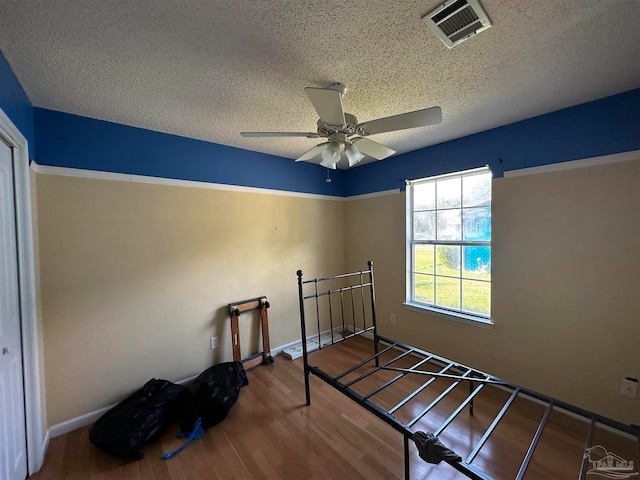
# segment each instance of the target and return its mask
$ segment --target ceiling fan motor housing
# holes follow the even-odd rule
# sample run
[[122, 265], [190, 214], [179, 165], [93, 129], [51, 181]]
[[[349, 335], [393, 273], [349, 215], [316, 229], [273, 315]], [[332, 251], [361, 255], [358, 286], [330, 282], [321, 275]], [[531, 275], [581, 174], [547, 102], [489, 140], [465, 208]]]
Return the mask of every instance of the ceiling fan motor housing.
[[358, 124], [357, 118], [353, 115], [348, 113], [344, 113], [345, 121], [345, 125], [330, 125], [326, 123], [319, 119], [317, 123], [318, 127], [317, 131], [319, 136], [324, 137], [328, 137], [335, 133], [342, 133], [348, 136], [352, 135], [356, 132], [356, 128]]

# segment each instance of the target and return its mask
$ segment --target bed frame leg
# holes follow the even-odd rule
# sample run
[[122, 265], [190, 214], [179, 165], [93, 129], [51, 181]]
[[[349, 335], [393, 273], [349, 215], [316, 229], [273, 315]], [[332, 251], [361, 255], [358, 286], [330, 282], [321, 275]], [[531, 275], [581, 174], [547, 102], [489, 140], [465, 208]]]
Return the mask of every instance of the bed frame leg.
[[378, 367], [380, 366], [379, 359], [379, 338], [377, 326], [376, 308], [375, 299], [375, 291], [373, 273], [373, 261], [369, 260], [367, 263], [369, 270], [369, 274], [371, 297], [371, 307], [374, 342], [375, 366]]
[[409, 441], [408, 436], [404, 435], [404, 462], [405, 480], [410, 480], [410, 462], [409, 445]]
[[310, 407], [311, 402], [310, 395], [309, 376], [309, 373], [305, 368], [305, 385], [306, 405]]
[[297, 270], [298, 283], [298, 287], [300, 307], [301, 335], [303, 355], [303, 365], [305, 384], [306, 405], [310, 406], [311, 402], [310, 397], [309, 372], [308, 365], [308, 358], [306, 328], [303, 289], [303, 283], [302, 278], [303, 274], [302, 270]]
[[[473, 406], [474, 399], [472, 398], [469, 404], [469, 409], [470, 415], [473, 415], [474, 413], [474, 404]], [[474, 383], [472, 380], [470, 383], [469, 381], [470, 391], [470, 396], [473, 392], [474, 387]]]

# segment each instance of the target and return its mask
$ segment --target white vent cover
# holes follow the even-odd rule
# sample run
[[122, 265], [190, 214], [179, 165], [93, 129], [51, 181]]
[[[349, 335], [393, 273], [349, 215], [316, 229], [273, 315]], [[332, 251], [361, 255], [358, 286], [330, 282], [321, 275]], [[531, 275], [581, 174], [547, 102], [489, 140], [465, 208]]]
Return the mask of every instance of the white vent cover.
[[450, 48], [454, 47], [474, 35], [490, 27], [491, 23], [487, 15], [480, 5], [478, 0], [451, 0], [446, 2], [427, 14], [422, 18], [430, 29], [434, 31], [439, 38]]

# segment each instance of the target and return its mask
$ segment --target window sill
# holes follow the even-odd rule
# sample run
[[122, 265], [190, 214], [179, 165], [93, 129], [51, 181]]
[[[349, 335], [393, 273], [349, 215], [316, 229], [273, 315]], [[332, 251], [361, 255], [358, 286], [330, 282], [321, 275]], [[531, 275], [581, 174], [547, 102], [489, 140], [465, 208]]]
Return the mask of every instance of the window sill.
[[491, 329], [494, 324], [491, 320], [473, 316], [462, 313], [455, 313], [445, 310], [409, 302], [404, 302], [405, 308], [419, 313], [431, 315], [469, 325], [487, 329]]

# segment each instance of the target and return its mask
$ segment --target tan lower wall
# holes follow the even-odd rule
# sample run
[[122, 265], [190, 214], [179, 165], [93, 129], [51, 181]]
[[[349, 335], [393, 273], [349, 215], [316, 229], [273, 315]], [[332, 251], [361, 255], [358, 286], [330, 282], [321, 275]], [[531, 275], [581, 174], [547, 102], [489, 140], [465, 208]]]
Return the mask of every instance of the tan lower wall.
[[[405, 299], [405, 193], [342, 202], [338, 201], [75, 178], [36, 174], [42, 326], [48, 423], [53, 425], [114, 403], [152, 377], [176, 380], [193, 375], [215, 362], [231, 359], [227, 303], [266, 294], [272, 306], [269, 311], [272, 346], [298, 339], [298, 307], [295, 271], [302, 267], [306, 279], [364, 267], [368, 259], [374, 260], [378, 312], [381, 333], [480, 368], [514, 382], [628, 423], [640, 423], [638, 401], [618, 395], [622, 376], [640, 376], [640, 299], [640, 188], [640, 161], [495, 180], [493, 200], [493, 330], [486, 330], [407, 310], [402, 304]], [[241, 331], [243, 348], [257, 349], [255, 322], [248, 321]], [[213, 353], [209, 347], [209, 337], [218, 335], [221, 347]], [[395, 327], [388, 322], [390, 312], [398, 315]]]
[[[344, 201], [121, 182], [38, 174], [36, 178], [44, 355], [48, 423], [54, 425], [114, 403], [153, 377], [177, 380], [195, 375], [213, 363], [232, 359], [227, 304], [266, 294], [271, 304], [269, 311], [271, 345], [278, 346], [299, 339], [299, 313], [296, 270], [303, 268], [309, 276], [329, 275], [344, 270]], [[240, 316], [243, 356], [257, 350], [257, 323], [247, 314]], [[208, 344], [211, 336], [219, 336], [220, 348], [213, 352]]]
[[[495, 180], [493, 186], [492, 318], [495, 324], [491, 331], [408, 310], [402, 305], [405, 298], [405, 193], [347, 202], [346, 230], [348, 269], [360, 269], [367, 259], [374, 260], [378, 312], [381, 334], [414, 345], [484, 370], [511, 381], [627, 423], [640, 423], [640, 401], [619, 395], [621, 379], [626, 376], [640, 378], [640, 168], [640, 160]], [[389, 324], [390, 313], [397, 314], [397, 324]]]

